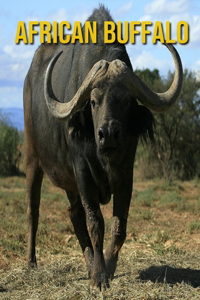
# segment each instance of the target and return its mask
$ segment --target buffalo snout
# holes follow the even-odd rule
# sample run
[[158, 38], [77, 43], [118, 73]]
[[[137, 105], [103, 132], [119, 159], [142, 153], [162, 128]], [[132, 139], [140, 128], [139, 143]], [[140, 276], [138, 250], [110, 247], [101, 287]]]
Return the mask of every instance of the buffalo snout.
[[99, 141], [101, 150], [105, 152], [107, 152], [110, 150], [114, 150], [118, 147], [121, 134], [121, 127], [119, 123], [112, 121], [104, 123], [102, 126], [100, 126], [98, 133]]

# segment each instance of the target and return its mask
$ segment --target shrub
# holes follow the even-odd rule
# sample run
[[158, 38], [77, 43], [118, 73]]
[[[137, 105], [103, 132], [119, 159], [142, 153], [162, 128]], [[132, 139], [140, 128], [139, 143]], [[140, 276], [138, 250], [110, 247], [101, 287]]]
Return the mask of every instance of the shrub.
[[19, 168], [19, 161], [21, 156], [21, 152], [19, 148], [20, 138], [19, 134], [17, 129], [10, 125], [9, 122], [8, 118], [0, 113], [0, 175], [8, 176], [9, 175], [16, 175], [20, 173]]

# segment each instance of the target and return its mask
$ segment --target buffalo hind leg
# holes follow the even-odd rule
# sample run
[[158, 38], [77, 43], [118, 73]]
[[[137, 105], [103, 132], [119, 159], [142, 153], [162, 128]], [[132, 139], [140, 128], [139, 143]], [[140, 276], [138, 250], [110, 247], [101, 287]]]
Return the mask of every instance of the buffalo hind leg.
[[66, 192], [70, 203], [70, 207], [68, 209], [69, 215], [74, 228], [75, 233], [78, 239], [84, 255], [88, 271], [89, 279], [91, 276], [92, 271], [94, 255], [92, 246], [89, 234], [87, 229], [85, 212], [83, 207], [81, 201], [80, 197], [78, 193], [70, 192]]
[[29, 234], [28, 239], [28, 262], [29, 268], [37, 267], [36, 253], [35, 249], [36, 241], [36, 235], [38, 226], [39, 214], [40, 197], [42, 180], [43, 178], [43, 171], [39, 165], [38, 159], [33, 159], [26, 167], [26, 177], [27, 185], [26, 202], [27, 208], [28, 230]]

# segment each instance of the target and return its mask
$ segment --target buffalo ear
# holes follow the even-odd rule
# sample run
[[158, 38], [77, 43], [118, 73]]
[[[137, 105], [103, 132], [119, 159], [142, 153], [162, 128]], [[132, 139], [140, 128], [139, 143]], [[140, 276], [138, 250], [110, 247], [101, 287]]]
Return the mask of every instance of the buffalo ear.
[[90, 106], [89, 109], [86, 105], [83, 109], [79, 110], [72, 114], [68, 121], [67, 127], [68, 133], [71, 137], [73, 139], [77, 139], [77, 137], [80, 141], [83, 140], [92, 140], [94, 137], [94, 131], [91, 113], [90, 110]]
[[137, 136], [142, 138], [146, 143], [149, 138], [152, 141], [154, 141], [153, 126], [154, 128], [154, 119], [153, 115], [149, 109], [144, 106], [140, 105], [137, 105], [137, 107], [134, 107], [134, 111], [132, 111], [132, 114], [130, 124], [130, 131], [133, 136]]

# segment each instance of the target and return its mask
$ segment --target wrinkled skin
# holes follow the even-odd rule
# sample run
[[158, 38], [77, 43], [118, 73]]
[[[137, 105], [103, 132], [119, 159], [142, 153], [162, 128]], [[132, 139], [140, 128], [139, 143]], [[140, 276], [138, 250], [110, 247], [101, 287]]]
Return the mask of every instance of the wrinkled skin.
[[[82, 45], [43, 44], [36, 52], [24, 84], [25, 151], [27, 186], [26, 200], [27, 206], [27, 215], [29, 224], [28, 255], [29, 266], [34, 268], [37, 264], [35, 247], [39, 216], [40, 194], [44, 171], [55, 185], [65, 190], [70, 204], [68, 212], [85, 258], [92, 286], [102, 289], [109, 287], [109, 279], [113, 278], [117, 263], [118, 255], [126, 237], [127, 220], [132, 192], [133, 172], [133, 165], [139, 136], [153, 138], [153, 116], [147, 108], [138, 104], [133, 94], [125, 84], [126, 80], [122, 82], [119, 77], [112, 76], [112, 68], [108, 71], [108, 62], [112, 62], [117, 59], [114, 70], [118, 72], [121, 60], [132, 73], [132, 67], [124, 46], [117, 43], [105, 46], [102, 41], [103, 20], [112, 20], [108, 12], [103, 6], [94, 11], [89, 21], [97, 20], [99, 32], [98, 44]], [[95, 76], [88, 85], [90, 89], [85, 92], [84, 105], [70, 113], [68, 117], [60, 118], [60, 111], [52, 112], [48, 100], [52, 97], [58, 99], [61, 104], [69, 103], [82, 85], [85, 78], [94, 65]], [[100, 208], [100, 204], [107, 204], [110, 200], [113, 194], [113, 218], [110, 244], [103, 255], [104, 227], [104, 220]], [[54, 64], [51, 76], [51, 83], [46, 85], [50, 95], [46, 96], [45, 80], [48, 64], [58, 51], [63, 51], [62, 55]], [[53, 104], [56, 108], [60, 104], [54, 100]], [[97, 67], [95, 63], [102, 61]]]

